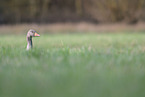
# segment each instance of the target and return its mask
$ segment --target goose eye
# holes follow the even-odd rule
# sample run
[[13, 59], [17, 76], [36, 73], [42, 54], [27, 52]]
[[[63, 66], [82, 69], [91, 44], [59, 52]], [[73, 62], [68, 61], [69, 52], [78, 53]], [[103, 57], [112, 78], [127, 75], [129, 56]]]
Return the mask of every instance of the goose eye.
[[33, 31], [30, 32], [35, 33]]

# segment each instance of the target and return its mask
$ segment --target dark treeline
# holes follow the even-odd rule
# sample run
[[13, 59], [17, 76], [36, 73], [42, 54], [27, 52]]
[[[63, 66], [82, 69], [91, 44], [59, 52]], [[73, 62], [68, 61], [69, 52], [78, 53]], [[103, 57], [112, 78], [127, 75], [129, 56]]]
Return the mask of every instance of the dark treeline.
[[101, 22], [105, 23], [118, 22], [135, 23], [139, 21], [145, 21], [145, 0], [0, 0], [0, 24], [6, 24], [25, 23], [44, 23], [63, 22], [72, 22], [87, 21], [97, 23]]

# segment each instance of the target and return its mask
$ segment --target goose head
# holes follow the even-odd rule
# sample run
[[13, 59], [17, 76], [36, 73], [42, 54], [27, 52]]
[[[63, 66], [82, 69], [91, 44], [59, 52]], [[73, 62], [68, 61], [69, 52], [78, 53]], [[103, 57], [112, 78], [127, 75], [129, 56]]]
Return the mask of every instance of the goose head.
[[40, 36], [35, 30], [31, 29], [30, 29], [27, 34], [27, 46], [26, 50], [30, 50], [33, 46], [32, 39], [32, 37], [39, 37]]

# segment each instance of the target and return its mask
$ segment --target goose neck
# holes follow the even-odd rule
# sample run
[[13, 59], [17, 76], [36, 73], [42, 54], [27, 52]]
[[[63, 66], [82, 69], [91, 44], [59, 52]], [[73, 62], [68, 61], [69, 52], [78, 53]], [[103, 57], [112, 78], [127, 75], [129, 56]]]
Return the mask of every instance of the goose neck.
[[33, 47], [32, 40], [32, 36], [28, 37], [27, 38], [27, 50], [31, 49]]

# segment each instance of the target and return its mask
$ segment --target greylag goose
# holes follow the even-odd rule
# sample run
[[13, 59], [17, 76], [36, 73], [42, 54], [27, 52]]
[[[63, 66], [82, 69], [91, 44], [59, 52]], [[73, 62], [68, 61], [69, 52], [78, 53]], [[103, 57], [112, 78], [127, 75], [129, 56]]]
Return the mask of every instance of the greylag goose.
[[30, 29], [27, 34], [27, 46], [26, 50], [30, 50], [33, 46], [32, 41], [32, 37], [40, 36], [35, 30], [31, 29]]

